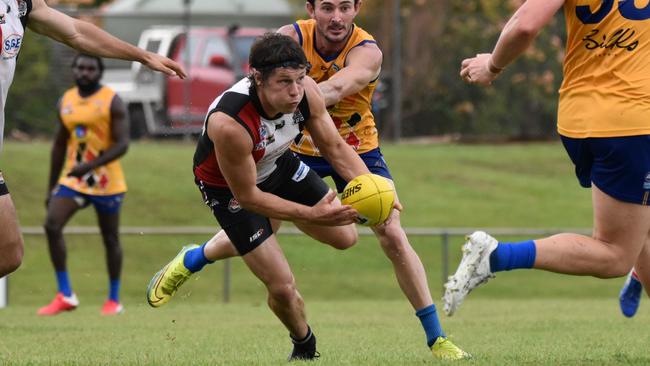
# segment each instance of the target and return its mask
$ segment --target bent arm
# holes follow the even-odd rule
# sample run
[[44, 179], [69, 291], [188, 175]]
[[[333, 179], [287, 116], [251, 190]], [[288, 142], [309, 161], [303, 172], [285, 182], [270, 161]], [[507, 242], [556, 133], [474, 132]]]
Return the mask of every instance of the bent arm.
[[119, 96], [115, 95], [112, 101], [110, 110], [111, 116], [111, 125], [112, 143], [109, 148], [105, 150], [102, 154], [92, 161], [88, 162], [93, 169], [107, 164], [123, 156], [128, 150], [130, 140], [129, 133], [129, 126], [126, 108], [123, 102]]
[[43, 0], [33, 0], [33, 7], [29, 16], [28, 27], [38, 33], [63, 43], [79, 51], [97, 56], [115, 58], [139, 62], [155, 70], [185, 78], [185, 72], [179, 64], [165, 57], [141, 49], [119, 39], [90, 23], [76, 19], [49, 7]]
[[256, 184], [257, 171], [255, 162], [252, 155], [253, 143], [247, 131], [230, 117], [222, 113], [218, 112], [211, 115], [208, 122], [207, 132], [209, 137], [213, 142], [216, 156], [219, 167], [233, 194], [243, 208], [274, 219], [295, 221], [309, 216], [311, 207], [299, 204], [283, 199], [278, 196], [260, 190]]
[[346, 65], [327, 80], [318, 84], [322, 92], [324, 100], [326, 106], [334, 105], [346, 97], [357, 93], [367, 87], [369, 83], [378, 78], [381, 69], [382, 57], [382, 53], [376, 44], [372, 43], [368, 43], [354, 48], [347, 55]]
[[369, 173], [368, 168], [356, 152], [341, 137], [325, 107], [322, 95], [318, 86], [312, 79], [307, 77], [305, 80], [305, 92], [307, 96], [311, 115], [307, 123], [307, 127], [315, 144], [321, 152], [323, 156], [333, 167], [336, 171], [344, 180], [349, 181], [360, 175]]

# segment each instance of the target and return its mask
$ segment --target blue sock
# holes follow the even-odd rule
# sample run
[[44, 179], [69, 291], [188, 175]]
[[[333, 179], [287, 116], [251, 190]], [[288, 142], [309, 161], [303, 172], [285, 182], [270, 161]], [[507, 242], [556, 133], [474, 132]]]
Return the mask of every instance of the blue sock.
[[56, 271], [56, 276], [58, 287], [58, 292], [62, 292], [64, 296], [68, 297], [72, 295], [72, 291], [69, 278], [68, 273], [67, 271]]
[[183, 262], [186, 268], [192, 273], [200, 271], [206, 264], [213, 263], [206, 258], [204, 254], [204, 248], [207, 244], [207, 242], [201, 246], [197, 248], [188, 251], [185, 255]]
[[517, 243], [499, 243], [496, 249], [490, 254], [490, 266], [492, 272], [507, 271], [514, 269], [527, 268], [532, 268], [534, 264], [536, 256], [536, 249], [534, 241], [531, 240]]
[[433, 346], [433, 345], [438, 337], [446, 337], [446, 336], [441, 327], [437, 314], [436, 308], [434, 304], [431, 305], [416, 311], [416, 315], [420, 320], [425, 331], [427, 339], [427, 343], [429, 347]]
[[114, 301], [119, 302], [119, 298], [120, 280], [118, 279], [111, 279], [110, 282], [109, 299]]

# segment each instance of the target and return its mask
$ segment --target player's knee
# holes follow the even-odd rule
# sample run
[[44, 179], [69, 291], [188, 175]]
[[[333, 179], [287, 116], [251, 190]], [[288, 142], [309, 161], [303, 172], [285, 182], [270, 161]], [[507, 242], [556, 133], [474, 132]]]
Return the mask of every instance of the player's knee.
[[406, 235], [403, 229], [399, 223], [399, 221], [391, 221], [390, 223], [373, 228], [373, 229], [379, 240], [384, 250], [396, 252], [401, 252], [407, 249], [410, 245], [406, 239]]
[[47, 234], [58, 233], [62, 231], [63, 229], [63, 224], [49, 216], [46, 219], [44, 226], [44, 229]]
[[276, 302], [285, 304], [290, 303], [295, 300], [298, 295], [297, 290], [295, 285], [295, 281], [282, 282], [284, 283], [273, 284], [268, 287], [269, 296]]
[[23, 256], [24, 252], [24, 248], [22, 239], [19, 235], [17, 238], [12, 239], [8, 242], [3, 244], [3, 252], [2, 260], [0, 260], [0, 277], [2, 277], [13, 272], [19, 268], [22, 263]]
[[602, 271], [596, 277], [605, 279], [612, 278], [616, 278], [626, 276], [630, 271], [634, 265], [635, 259], [631, 257], [615, 252], [613, 252], [602, 261]]
[[352, 226], [350, 226], [349, 230], [345, 230], [339, 235], [331, 242], [329, 244], [336, 249], [343, 250], [347, 249], [353, 246], [357, 243], [358, 239], [358, 233], [356, 229]]

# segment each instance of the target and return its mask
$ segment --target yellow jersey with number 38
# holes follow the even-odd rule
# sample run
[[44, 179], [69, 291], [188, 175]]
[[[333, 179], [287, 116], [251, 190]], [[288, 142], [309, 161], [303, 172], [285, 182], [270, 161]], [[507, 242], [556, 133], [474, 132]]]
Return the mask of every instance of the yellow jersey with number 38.
[[111, 129], [111, 114], [110, 109], [115, 93], [112, 89], [104, 86], [88, 97], [81, 97], [76, 87], [68, 90], [61, 99], [59, 113], [63, 125], [69, 133], [65, 165], [58, 183], [76, 191], [92, 195], [110, 195], [124, 193], [127, 189], [122, 169], [119, 160], [114, 160], [107, 164], [92, 170], [82, 177], [78, 178], [67, 175], [76, 164], [94, 160], [113, 144]]
[[[328, 106], [328, 112], [332, 118], [342, 138], [358, 153], [364, 153], [379, 147], [378, 134], [371, 108], [372, 96], [378, 80], [373, 80], [360, 92], [344, 98], [333, 106]], [[299, 38], [299, 42], [311, 67], [308, 75], [318, 83], [327, 80], [345, 66], [348, 53], [356, 47], [369, 43], [377, 43], [369, 33], [353, 24], [352, 33], [343, 49], [336, 55], [329, 57], [320, 54], [316, 48], [315, 43], [316, 21], [311, 19], [309, 20], [300, 20], [293, 24]], [[317, 156], [321, 155], [311, 138], [307, 130], [303, 130], [301, 135], [297, 137], [291, 147], [292, 151], [311, 156]]]
[[558, 114], [558, 130], [561, 135], [574, 138], [601, 137], [614, 137], [650, 134], [650, 5], [649, 1], [619, 0], [567, 0], [564, 5], [567, 33], [566, 57], [564, 63], [564, 78], [560, 91]]

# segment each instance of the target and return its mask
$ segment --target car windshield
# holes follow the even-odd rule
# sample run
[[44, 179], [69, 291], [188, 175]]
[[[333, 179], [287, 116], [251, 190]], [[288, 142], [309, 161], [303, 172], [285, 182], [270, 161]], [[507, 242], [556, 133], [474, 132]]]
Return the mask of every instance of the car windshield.
[[248, 63], [249, 53], [250, 53], [250, 49], [256, 37], [254, 36], [239, 36], [234, 38], [233, 46], [237, 56], [241, 63]]
[[200, 65], [204, 66], [208, 66], [210, 62], [211, 57], [218, 55], [223, 56], [225, 60], [228, 64], [232, 63], [232, 56], [230, 52], [227, 43], [221, 38], [215, 38], [209, 38], [207, 39], [201, 60]]

